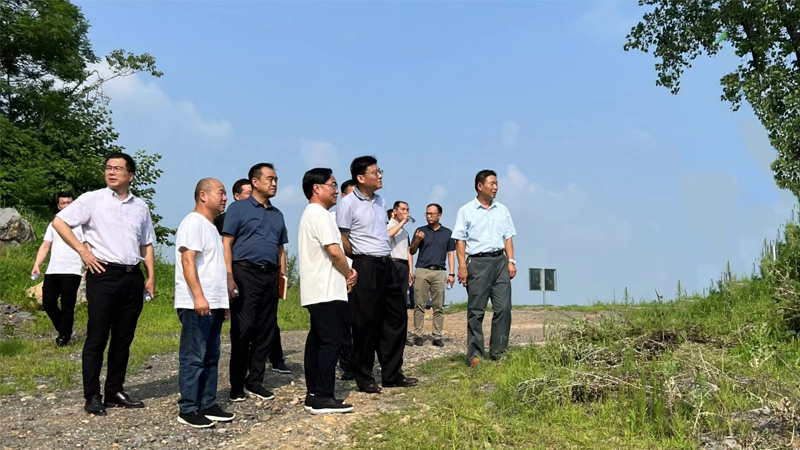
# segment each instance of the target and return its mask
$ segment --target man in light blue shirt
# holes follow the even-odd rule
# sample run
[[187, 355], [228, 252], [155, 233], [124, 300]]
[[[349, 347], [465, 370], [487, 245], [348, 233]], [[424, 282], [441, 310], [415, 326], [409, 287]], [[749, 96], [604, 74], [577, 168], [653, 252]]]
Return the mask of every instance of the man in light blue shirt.
[[516, 263], [514, 259], [513, 238], [516, 233], [510, 213], [506, 207], [495, 200], [498, 188], [496, 172], [482, 169], [475, 177], [476, 198], [459, 209], [452, 235], [456, 242], [456, 250], [459, 267], [457, 275], [459, 283], [468, 289], [468, 325], [467, 358], [471, 368], [479, 364], [484, 354], [483, 319], [488, 300], [492, 301], [493, 313], [489, 355], [491, 359], [498, 359], [507, 351], [511, 324], [511, 280], [516, 274]]

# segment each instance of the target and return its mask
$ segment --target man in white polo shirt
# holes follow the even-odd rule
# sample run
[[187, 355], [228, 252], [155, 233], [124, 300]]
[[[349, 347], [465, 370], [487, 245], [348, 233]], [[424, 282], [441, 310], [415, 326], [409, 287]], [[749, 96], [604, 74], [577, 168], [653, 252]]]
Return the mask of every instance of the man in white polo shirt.
[[[70, 247], [78, 252], [87, 268], [86, 281], [88, 308], [87, 334], [82, 355], [84, 397], [86, 401], [84, 408], [88, 414], [106, 415], [106, 407], [143, 408], [144, 403], [132, 399], [123, 389], [130, 348], [146, 292], [153, 298], [155, 284], [153, 243], [156, 237], [148, 206], [144, 201], [134, 196], [130, 191], [136, 168], [133, 158], [128, 154], [115, 152], [106, 157], [104, 167], [106, 188], [83, 194], [57, 215], [53, 222], [53, 228]], [[100, 389], [100, 376], [105, 348], [110, 336], [104, 402]], [[86, 247], [73, 233], [72, 227], [83, 226]], [[147, 271], [146, 282], [139, 266], [143, 261]]]
[[[82, 262], [79, 254], [68, 246], [54, 230], [51, 222], [47, 227], [42, 244], [39, 248], [31, 274], [33, 278], [38, 278], [40, 274], [40, 266], [50, 251], [51, 256], [46, 271], [42, 288], [42, 301], [43, 307], [54, 326], [58, 334], [56, 341], [57, 346], [66, 346], [72, 337], [74, 318], [74, 309], [77, 299], [77, 292], [79, 288], [82, 274]], [[58, 196], [57, 209], [61, 211], [73, 202], [73, 195], [69, 192], [60, 192]], [[81, 226], [76, 226], [72, 230], [78, 240], [83, 242], [84, 238]], [[61, 297], [61, 307], [59, 310], [58, 301]]]
[[229, 311], [229, 302], [227, 290], [227, 276], [222, 239], [212, 221], [224, 210], [227, 198], [224, 186], [216, 179], [204, 178], [196, 185], [194, 196], [196, 204], [195, 209], [184, 218], [176, 232], [175, 293], [174, 305], [182, 326], [179, 353], [179, 385], [180, 393], [178, 422], [196, 428], [205, 428], [213, 426], [213, 421], [231, 421], [235, 415], [223, 410], [216, 403], [218, 380], [218, 364], [220, 356], [220, 337], [222, 325]]
[[328, 210], [336, 204], [338, 196], [338, 186], [331, 170], [326, 168], [316, 168], [305, 172], [302, 184], [304, 193], [310, 202], [301, 216], [298, 232], [298, 257], [300, 281], [301, 305], [309, 310], [310, 318], [310, 328], [306, 343], [304, 364], [307, 388], [305, 408], [313, 414], [342, 413], [353, 412], [353, 406], [337, 400], [334, 394], [336, 365], [345, 325], [345, 316], [348, 305], [347, 295], [349, 287], [355, 284], [357, 277], [356, 271], [349, 267], [342, 247], [341, 236], [335, 220]]

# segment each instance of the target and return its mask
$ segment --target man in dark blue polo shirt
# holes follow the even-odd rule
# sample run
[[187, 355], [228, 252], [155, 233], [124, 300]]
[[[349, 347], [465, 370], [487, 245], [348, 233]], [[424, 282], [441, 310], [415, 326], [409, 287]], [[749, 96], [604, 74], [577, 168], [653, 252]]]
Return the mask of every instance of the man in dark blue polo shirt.
[[390, 254], [389, 236], [386, 225], [388, 221], [384, 199], [375, 192], [382, 187], [382, 170], [378, 168], [377, 161], [373, 156], [362, 156], [353, 160], [350, 167], [352, 178], [358, 184], [352, 195], [345, 196], [339, 203], [336, 220], [341, 233], [345, 253], [353, 259], [352, 268], [358, 272], [362, 283], [357, 283], [348, 297], [351, 314], [353, 337], [353, 366], [356, 382], [360, 390], [367, 393], [376, 394], [382, 392], [372, 375], [376, 351], [381, 367], [382, 384], [384, 388], [414, 386], [418, 380], [404, 376], [401, 370], [407, 329], [407, 315], [402, 290], [408, 287], [408, 278], [401, 280], [393, 269]]
[[230, 401], [244, 401], [248, 393], [267, 400], [275, 397], [263, 385], [265, 367], [270, 348], [271, 339], [276, 327], [280, 277], [287, 271], [284, 247], [288, 240], [283, 214], [271, 204], [270, 199], [276, 195], [278, 178], [272, 164], [259, 162], [250, 169], [249, 174], [253, 190], [249, 198], [234, 203], [228, 208], [223, 227], [223, 237], [231, 318]]
[[[455, 241], [451, 238], [452, 232], [441, 224], [442, 207], [434, 203], [428, 205], [426, 209], [426, 217], [427, 225], [418, 228], [415, 233], [414, 240], [408, 250], [413, 256], [419, 250], [416, 266], [415, 281], [414, 345], [423, 345], [423, 333], [425, 309], [428, 297], [432, 299], [433, 319], [433, 346], [444, 347], [442, 331], [444, 316], [443, 310], [446, 284], [453, 286], [455, 279], [454, 259]], [[445, 260], [447, 260], [450, 270], [446, 272]]]

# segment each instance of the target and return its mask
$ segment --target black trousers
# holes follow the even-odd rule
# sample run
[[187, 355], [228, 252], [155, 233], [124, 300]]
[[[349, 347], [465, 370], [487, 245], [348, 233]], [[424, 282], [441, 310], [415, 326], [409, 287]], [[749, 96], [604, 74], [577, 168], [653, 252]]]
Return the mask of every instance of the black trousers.
[[342, 371], [347, 372], [354, 372], [352, 360], [353, 356], [352, 331], [352, 325], [350, 308], [347, 306], [344, 312], [344, 326], [342, 332], [342, 343], [339, 350], [339, 365]]
[[[284, 361], [283, 352], [280, 333], [280, 329], [276, 318], [275, 329], [273, 335], [271, 339], [269, 355], [269, 360], [271, 365], [274, 366]], [[277, 319], [277, 312], [276, 317]]]
[[130, 272], [111, 266], [106, 266], [106, 271], [98, 274], [86, 273], [86, 287], [88, 306], [88, 315], [87, 334], [83, 349], [82, 360], [82, 372], [85, 398], [101, 394], [99, 379], [103, 361], [103, 354], [110, 335], [110, 341], [107, 359], [107, 374], [105, 382], [105, 395], [110, 396], [122, 391], [129, 357], [129, 350], [143, 306], [144, 276], [138, 267]]
[[358, 281], [349, 295], [349, 304], [351, 313], [353, 340], [353, 366], [357, 385], [361, 389], [375, 382], [372, 373], [376, 351], [381, 368], [382, 380], [388, 382], [396, 382], [403, 377], [401, 372], [407, 329], [407, 314], [402, 289], [407, 283], [407, 275], [400, 281], [389, 258], [378, 258], [355, 255], [353, 259], [353, 267], [359, 274]]
[[[42, 298], [43, 307], [58, 333], [60, 337], [70, 338], [73, 332], [74, 316], [74, 310], [77, 299], [77, 292], [80, 286], [81, 276], [73, 274], [45, 274], [43, 283]], [[58, 305], [59, 296], [61, 299], [61, 309]]]
[[304, 361], [306, 382], [308, 393], [321, 398], [333, 398], [335, 385], [335, 370], [339, 352], [342, 342], [341, 338], [345, 322], [344, 321], [345, 312], [348, 307], [346, 301], [331, 301], [307, 306], [310, 316], [310, 329], [306, 340]]
[[409, 265], [408, 261], [399, 259], [392, 258], [392, 264], [394, 269], [397, 273], [397, 277], [401, 280], [405, 280], [401, 284], [404, 301], [406, 306], [410, 304], [409, 276]]
[[279, 288], [278, 279], [279, 275], [278, 270], [267, 272], [237, 264], [233, 264], [233, 275], [239, 291], [239, 296], [230, 303], [231, 323], [230, 333], [231, 339], [230, 374], [231, 393], [241, 393], [244, 387], [263, 383], [266, 363], [270, 352], [270, 346], [277, 322], [277, 312]]

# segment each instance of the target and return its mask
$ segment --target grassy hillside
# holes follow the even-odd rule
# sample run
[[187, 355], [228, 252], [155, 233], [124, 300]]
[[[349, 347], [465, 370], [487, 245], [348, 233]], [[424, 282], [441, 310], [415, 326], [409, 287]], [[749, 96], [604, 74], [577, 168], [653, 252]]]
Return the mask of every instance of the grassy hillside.
[[792, 444], [800, 410], [800, 344], [782, 323], [766, 281], [759, 279], [725, 283], [705, 298], [686, 298], [676, 302], [639, 304], [634, 307], [606, 307], [598, 321], [578, 321], [561, 329], [549, 328], [545, 345], [514, 349], [499, 362], [484, 362], [475, 370], [466, 369], [462, 355], [425, 364], [420, 370], [436, 380], [413, 392], [414, 408], [361, 423], [357, 430], [359, 448], [695, 448], [735, 442], [743, 448], [780, 448]]
[[[48, 221], [24, 211], [20, 212], [34, 227], [38, 241], [24, 244], [17, 247], [0, 247], [0, 302], [21, 306], [34, 314], [34, 318], [16, 327], [7, 326], [0, 336], [0, 395], [6, 395], [22, 391], [34, 391], [38, 385], [45, 385], [47, 390], [76, 386], [80, 383], [81, 369], [80, 355], [87, 321], [86, 304], [78, 304], [76, 309], [75, 337], [68, 347], [58, 348], [54, 344], [55, 333], [46, 314], [35, 309], [35, 302], [26, 297], [25, 290], [41, 281], [31, 281], [30, 271]], [[129, 371], [134, 371], [152, 355], [177, 352], [178, 348], [180, 325], [173, 307], [174, 281], [174, 265], [159, 261], [156, 265], [156, 295], [153, 301], [146, 304], [139, 320], [135, 338], [131, 348]], [[287, 299], [280, 302], [278, 314], [280, 327], [285, 331], [308, 328], [308, 312], [299, 305], [299, 292], [295, 286], [290, 291]], [[228, 342], [229, 322], [223, 327], [223, 343]], [[46, 270], [43, 263], [42, 274]]]

